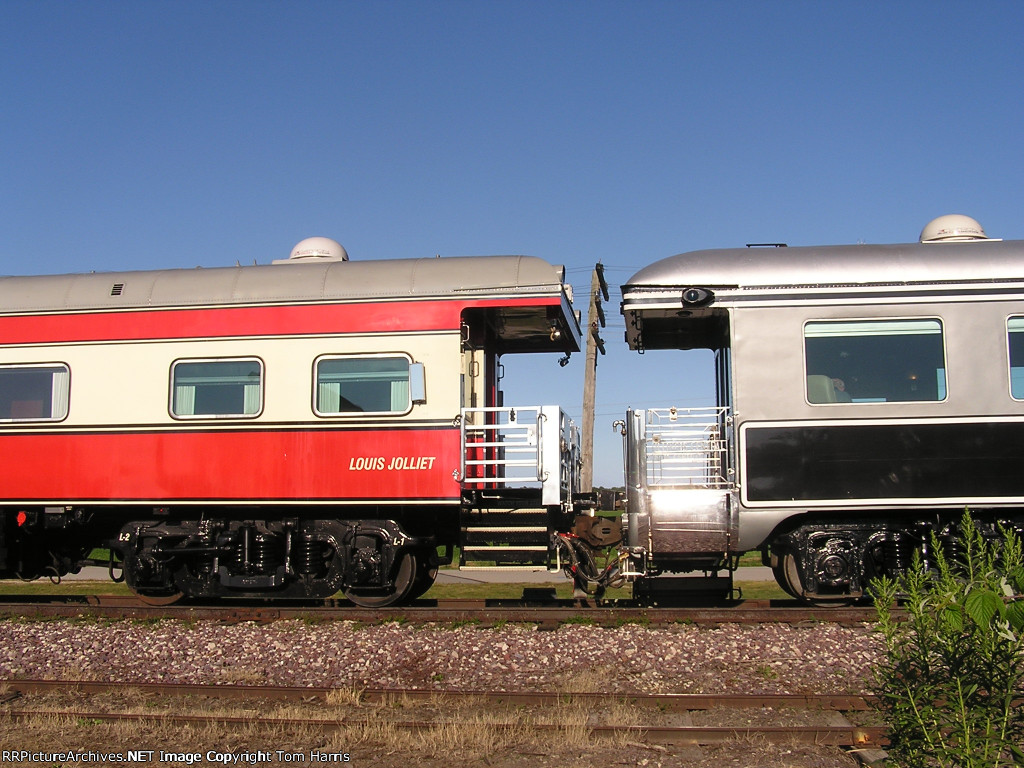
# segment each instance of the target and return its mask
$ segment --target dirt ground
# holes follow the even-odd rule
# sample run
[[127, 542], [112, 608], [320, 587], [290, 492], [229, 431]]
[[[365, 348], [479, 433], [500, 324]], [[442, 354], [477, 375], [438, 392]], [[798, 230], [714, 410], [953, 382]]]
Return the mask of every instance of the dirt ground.
[[[398, 701], [383, 705], [366, 705], [353, 696], [317, 704], [284, 705], [262, 702], [224, 704], [218, 701], [156, 700], [127, 691], [122, 696], [42, 696], [5, 703], [0, 711], [0, 764], [33, 766], [122, 765], [131, 763], [156, 766], [231, 765], [244, 766], [345, 765], [381, 768], [526, 768], [574, 766], [641, 766], [645, 768], [723, 768], [850, 768], [861, 764], [854, 756], [838, 748], [792, 744], [769, 744], [753, 736], [720, 746], [657, 745], [630, 741], [628, 736], [598, 739], [589, 730], [594, 723], [640, 725], [666, 722], [667, 713], [645, 713], [624, 706], [596, 712], [571, 704], [554, 708], [518, 707], [500, 711], [483, 711], [482, 703], [443, 701], [427, 705]], [[162, 714], [210, 714], [239, 719], [238, 723], [178, 725], [161, 721]], [[793, 721], [790, 712], [733, 714], [737, 728], [763, 717], [778, 725]], [[139, 720], [108, 722], [95, 716], [105, 712], [130, 713]], [[11, 711], [33, 712], [31, 718], [14, 720]], [[408, 728], [409, 723], [432, 722], [430, 729]], [[269, 720], [290, 721], [287, 725], [270, 724]], [[319, 718], [331, 722], [330, 728], [316, 722]]]
[[[64, 751], [96, 752], [89, 761], [5, 759], [2, 764], [31, 766], [125, 765], [119, 760], [129, 756], [129, 750], [154, 750], [144, 764], [166, 766], [217, 765], [271, 766], [332, 764], [384, 768], [529, 768], [573, 766], [643, 766], [649, 768], [719, 768], [736, 765], [745, 768], [851, 768], [861, 763], [838, 748], [801, 745], [780, 746], [749, 740], [716, 747], [663, 746], [632, 744], [560, 744], [528, 739], [522, 742], [506, 741], [492, 747], [451, 746], [449, 752], [437, 746], [383, 743], [368, 739], [353, 739], [351, 743], [332, 736], [319, 739], [311, 734], [296, 738], [287, 734], [251, 739], [230, 733], [194, 733], [158, 734], [142, 726], [131, 735], [115, 733], [121, 726], [69, 723], [60, 728], [59, 737], [48, 727], [45, 732], [4, 723], [0, 725], [0, 748], [45, 752]], [[116, 760], [102, 760], [103, 753], [119, 756]]]

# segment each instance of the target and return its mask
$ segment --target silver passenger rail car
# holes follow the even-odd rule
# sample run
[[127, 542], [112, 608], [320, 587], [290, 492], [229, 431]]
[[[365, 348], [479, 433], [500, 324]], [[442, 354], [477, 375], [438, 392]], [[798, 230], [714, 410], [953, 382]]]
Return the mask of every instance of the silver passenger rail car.
[[989, 240], [975, 220], [953, 215], [930, 222], [917, 244], [747, 248], [690, 252], [664, 259], [637, 272], [622, 289], [627, 344], [633, 349], [712, 349], [717, 406], [700, 414], [682, 408], [630, 412], [625, 422], [627, 513], [624, 563], [641, 587], [656, 584], [659, 573], [730, 572], [740, 554], [759, 549], [784, 590], [809, 602], [847, 602], [862, 597], [872, 576], [902, 572], [916, 549], [927, 559], [931, 533], [955, 550], [956, 523], [966, 506], [982, 515], [993, 534], [998, 524], [1024, 528], [1024, 241]]

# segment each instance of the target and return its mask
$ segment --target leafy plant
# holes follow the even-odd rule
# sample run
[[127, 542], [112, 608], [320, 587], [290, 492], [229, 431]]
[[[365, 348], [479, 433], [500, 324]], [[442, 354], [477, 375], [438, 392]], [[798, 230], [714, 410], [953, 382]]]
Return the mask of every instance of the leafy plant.
[[[890, 763], [908, 768], [996, 768], [1024, 763], [1024, 708], [1019, 700], [1024, 694], [1024, 556], [1020, 538], [1013, 532], [1000, 529], [1000, 536], [987, 538], [966, 510], [959, 530], [959, 555], [948, 558], [935, 535], [931, 537], [929, 568], [916, 552], [910, 569], [900, 580], [882, 579], [873, 582], [881, 634], [888, 654], [875, 671], [879, 698], [890, 728]], [[899, 597], [905, 604], [906, 618], [902, 618], [892, 609]]]

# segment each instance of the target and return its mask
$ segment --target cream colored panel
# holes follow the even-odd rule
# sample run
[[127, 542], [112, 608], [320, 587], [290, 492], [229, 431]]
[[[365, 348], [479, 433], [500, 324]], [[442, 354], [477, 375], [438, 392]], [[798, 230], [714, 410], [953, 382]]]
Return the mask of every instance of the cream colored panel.
[[[257, 421], [346, 423], [359, 417], [319, 418], [313, 414], [313, 368], [315, 359], [324, 355], [403, 353], [424, 365], [426, 380], [426, 404], [414, 406], [408, 415], [382, 418], [389, 420], [456, 419], [460, 409], [460, 337], [457, 332], [413, 335], [275, 338], [71, 345], [9, 348], [0, 353], [0, 363], [66, 362], [71, 368], [70, 413], [63, 426], [90, 425], [148, 425], [180, 422], [168, 416], [170, 372], [174, 360], [241, 357], [258, 357], [264, 363], [263, 408]], [[237, 419], [213, 420], [235, 423]]]

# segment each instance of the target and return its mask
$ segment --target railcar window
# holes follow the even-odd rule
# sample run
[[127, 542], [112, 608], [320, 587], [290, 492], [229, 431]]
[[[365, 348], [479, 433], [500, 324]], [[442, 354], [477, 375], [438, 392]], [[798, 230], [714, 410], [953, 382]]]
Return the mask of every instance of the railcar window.
[[405, 357], [342, 357], [336, 358], [322, 358], [316, 362], [316, 377], [315, 410], [318, 415], [333, 415], [359, 413], [404, 413], [410, 410], [410, 360]]
[[817, 321], [805, 325], [806, 394], [809, 403], [818, 404], [850, 402], [859, 403], [926, 401], [940, 401], [946, 399], [946, 374], [942, 323], [936, 319]]
[[1011, 317], [1008, 322], [1009, 357], [1011, 396], [1015, 399], [1024, 399], [1024, 317]]
[[176, 361], [172, 369], [171, 413], [174, 417], [185, 418], [234, 417], [239, 418], [258, 416], [261, 410], [263, 369], [261, 361], [254, 359], [234, 359], [228, 360]]
[[44, 365], [0, 366], [0, 421], [59, 421], [67, 417], [69, 405], [69, 368], [64, 364]]

